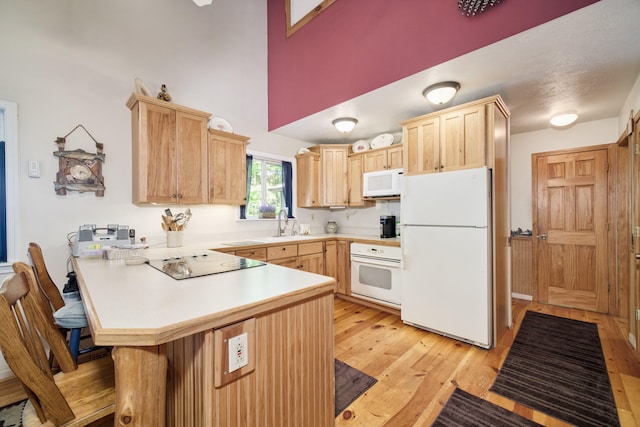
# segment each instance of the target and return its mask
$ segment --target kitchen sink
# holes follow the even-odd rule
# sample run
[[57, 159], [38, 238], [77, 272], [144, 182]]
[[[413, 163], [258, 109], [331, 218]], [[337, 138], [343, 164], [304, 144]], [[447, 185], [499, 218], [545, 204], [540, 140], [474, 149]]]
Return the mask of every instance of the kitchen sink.
[[286, 241], [291, 241], [308, 240], [320, 237], [316, 235], [297, 235], [293, 236], [289, 235], [283, 235], [281, 236], [274, 236], [270, 237], [260, 238], [264, 243], [268, 243]]
[[314, 239], [320, 237], [317, 235], [298, 235], [294, 236], [288, 235], [281, 235], [283, 236], [260, 237], [259, 240], [255, 239], [238, 241], [223, 243], [221, 245], [228, 246], [247, 246], [263, 244], [279, 242], [297, 241]]

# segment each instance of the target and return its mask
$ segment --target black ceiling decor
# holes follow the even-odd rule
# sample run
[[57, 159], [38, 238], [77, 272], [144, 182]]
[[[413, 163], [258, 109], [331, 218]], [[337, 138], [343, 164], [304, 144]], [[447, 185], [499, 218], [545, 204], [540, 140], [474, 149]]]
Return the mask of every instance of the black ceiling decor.
[[466, 15], [467, 17], [474, 16], [479, 13], [484, 12], [487, 7], [491, 7], [497, 4], [501, 3], [501, 0], [458, 0], [458, 9], [461, 11], [462, 15]]

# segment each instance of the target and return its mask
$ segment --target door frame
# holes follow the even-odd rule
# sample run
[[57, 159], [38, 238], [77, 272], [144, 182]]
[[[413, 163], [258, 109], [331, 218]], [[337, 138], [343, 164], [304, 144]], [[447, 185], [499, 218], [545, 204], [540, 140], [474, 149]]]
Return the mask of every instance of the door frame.
[[[537, 164], [538, 158], [553, 155], [573, 154], [588, 151], [607, 150], [608, 164], [607, 183], [608, 187], [607, 206], [608, 225], [607, 238], [607, 254], [608, 280], [610, 288], [608, 295], [608, 314], [613, 315], [629, 312], [620, 308], [628, 306], [629, 296], [629, 277], [627, 269], [628, 262], [621, 263], [620, 252], [628, 252], [629, 242], [625, 243], [623, 237], [629, 236], [628, 209], [629, 204], [625, 200], [624, 194], [619, 194], [620, 181], [628, 183], [628, 168], [617, 166], [621, 157], [624, 162], [624, 152], [620, 157], [617, 144], [604, 144], [559, 150], [542, 152], [532, 154], [532, 226], [533, 234], [532, 238], [533, 296], [534, 301], [539, 301], [538, 272], [538, 241], [536, 234], [538, 229], [537, 210]], [[626, 174], [626, 179], [621, 179], [620, 174]], [[624, 213], [618, 212], [621, 207]]]

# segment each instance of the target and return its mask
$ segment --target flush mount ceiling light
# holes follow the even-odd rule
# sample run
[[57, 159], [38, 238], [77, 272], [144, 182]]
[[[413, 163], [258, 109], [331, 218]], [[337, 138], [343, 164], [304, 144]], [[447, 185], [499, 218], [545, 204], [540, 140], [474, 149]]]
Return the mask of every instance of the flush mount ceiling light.
[[339, 118], [332, 121], [332, 123], [338, 131], [344, 133], [348, 133], [352, 131], [358, 122], [356, 118], [344, 117], [343, 118]]
[[557, 114], [551, 118], [550, 122], [553, 126], [560, 127], [564, 127], [569, 125], [573, 123], [577, 120], [578, 116], [575, 112], [567, 112], [565, 113]]
[[430, 86], [426, 88], [423, 92], [423, 96], [425, 96], [430, 103], [438, 105], [444, 104], [450, 101], [455, 95], [460, 88], [460, 84], [457, 82], [450, 81], [446, 82], [441, 82]]
[[206, 5], [210, 5], [212, 4], [212, 0], [193, 0], [195, 4], [201, 7]]

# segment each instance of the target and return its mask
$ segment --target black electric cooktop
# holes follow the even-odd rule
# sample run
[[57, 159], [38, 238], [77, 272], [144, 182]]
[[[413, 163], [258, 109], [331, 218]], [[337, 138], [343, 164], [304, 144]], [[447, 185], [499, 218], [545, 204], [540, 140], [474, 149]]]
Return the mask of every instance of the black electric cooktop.
[[264, 262], [254, 260], [246, 258], [222, 259], [218, 256], [209, 254], [202, 254], [198, 255], [193, 255], [176, 257], [172, 257], [156, 260], [149, 260], [148, 264], [152, 267], [164, 273], [177, 280], [197, 277], [228, 272], [260, 266], [265, 265]]

